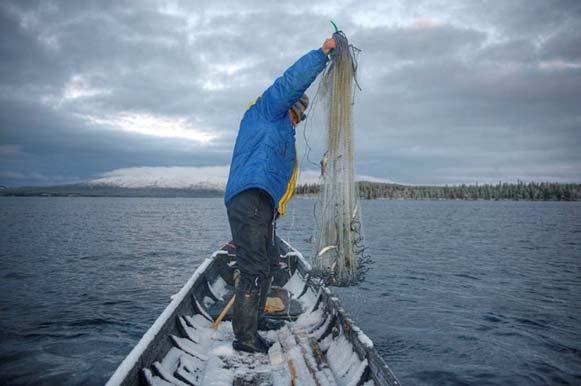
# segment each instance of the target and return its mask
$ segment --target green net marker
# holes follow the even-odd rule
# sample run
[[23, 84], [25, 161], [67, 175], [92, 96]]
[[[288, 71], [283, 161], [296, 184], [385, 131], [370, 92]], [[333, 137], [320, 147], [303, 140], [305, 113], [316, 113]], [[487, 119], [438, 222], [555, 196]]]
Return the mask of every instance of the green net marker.
[[339, 30], [336, 24], [331, 20], [330, 22], [334, 28], [335, 31], [333, 32], [335, 33], [339, 32]]
[[[335, 31], [333, 32], [338, 34], [339, 30], [336, 24], [331, 20], [330, 21]], [[332, 49], [329, 53], [329, 54], [332, 58], [335, 54], [335, 49]]]

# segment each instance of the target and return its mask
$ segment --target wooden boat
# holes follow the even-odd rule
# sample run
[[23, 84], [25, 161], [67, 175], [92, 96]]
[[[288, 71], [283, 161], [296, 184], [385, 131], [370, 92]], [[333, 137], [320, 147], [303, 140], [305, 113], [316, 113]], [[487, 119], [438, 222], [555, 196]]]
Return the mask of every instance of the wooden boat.
[[152, 386], [243, 385], [366, 385], [399, 385], [398, 380], [376, 351], [371, 340], [356, 326], [337, 298], [320, 281], [310, 277], [310, 265], [299, 252], [282, 239], [278, 239], [281, 251], [281, 269], [276, 271], [269, 300], [282, 306], [279, 310], [273, 309], [268, 317], [287, 321], [285, 326], [275, 331], [260, 332], [262, 336], [274, 343], [268, 355], [242, 353], [232, 350], [233, 331], [228, 317], [214, 329], [211, 325], [232, 298], [236, 265], [234, 246], [227, 244], [204, 261], [130, 353], [122, 362], [105, 386], [148, 385]]

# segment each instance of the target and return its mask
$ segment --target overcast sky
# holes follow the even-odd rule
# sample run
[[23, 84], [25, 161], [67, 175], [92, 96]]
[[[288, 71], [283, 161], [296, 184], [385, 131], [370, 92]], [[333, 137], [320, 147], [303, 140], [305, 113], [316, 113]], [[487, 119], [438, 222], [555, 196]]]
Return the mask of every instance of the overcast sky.
[[[462, 1], [351, 1], [281, 2], [241, 1], [38, 1], [1, 1], [0, 15], [0, 184], [10, 186], [60, 184], [94, 179], [129, 168], [148, 167], [148, 173], [163, 172], [165, 167], [228, 167], [239, 123], [247, 102], [261, 94], [270, 83], [305, 52], [318, 48], [332, 30], [328, 20], [333, 19], [361, 51], [359, 58], [360, 93], [355, 98], [356, 168], [358, 174], [410, 184], [446, 184], [526, 180], [581, 181], [581, 1], [536, 0]], [[312, 111], [306, 129], [303, 123], [296, 131], [302, 170], [314, 169], [315, 165], [304, 159], [305, 135], [312, 149], [308, 158], [317, 164], [324, 150], [323, 112]], [[316, 84], [307, 91], [313, 100]]]

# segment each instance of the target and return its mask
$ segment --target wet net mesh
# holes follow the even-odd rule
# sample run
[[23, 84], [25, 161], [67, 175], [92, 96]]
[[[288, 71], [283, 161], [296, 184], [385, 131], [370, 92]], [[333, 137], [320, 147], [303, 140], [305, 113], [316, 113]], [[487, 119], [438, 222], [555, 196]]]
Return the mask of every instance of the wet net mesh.
[[359, 87], [356, 80], [357, 64], [356, 58], [359, 50], [349, 43], [343, 32], [339, 31], [333, 35], [336, 42], [336, 47], [322, 79], [323, 98], [328, 112], [327, 121], [327, 150], [321, 162], [321, 176], [322, 180], [319, 199], [317, 207], [315, 240], [317, 249], [313, 264], [314, 271], [330, 285], [345, 286], [357, 284], [362, 279], [370, 259], [365, 253], [361, 223], [361, 215], [358, 188], [354, 172], [353, 123], [352, 114], [354, 102], [354, 88]]

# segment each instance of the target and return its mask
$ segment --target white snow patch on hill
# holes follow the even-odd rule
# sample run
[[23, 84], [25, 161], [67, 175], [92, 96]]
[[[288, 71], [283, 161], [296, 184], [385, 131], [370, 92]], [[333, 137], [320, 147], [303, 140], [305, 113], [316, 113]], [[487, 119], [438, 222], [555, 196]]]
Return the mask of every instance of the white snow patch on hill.
[[[310, 170], [299, 171], [299, 184], [309, 184], [318, 183], [322, 182], [320, 178], [320, 171]], [[387, 183], [392, 184], [397, 183], [392, 180], [381, 178], [365, 175], [356, 175], [355, 177], [356, 181], [361, 181], [381, 183]]]
[[[136, 167], [116, 169], [102, 174], [99, 178], [89, 181], [89, 184], [100, 185], [104, 185], [127, 188], [161, 188], [194, 189], [205, 189], [224, 190], [226, 185], [230, 166], [181, 167]], [[320, 172], [316, 170], [301, 170], [299, 173], [299, 184], [311, 184], [320, 182]], [[359, 175], [355, 178], [359, 181], [365, 181], [387, 183], [393, 183], [392, 181], [365, 175]]]
[[206, 167], [137, 167], [117, 169], [103, 174], [100, 178], [89, 181], [90, 184], [114, 186], [128, 188], [168, 188], [191, 189], [207, 189], [224, 190], [229, 172], [229, 167], [225, 166], [210, 166]]

